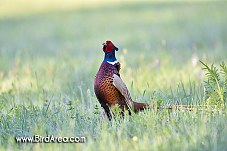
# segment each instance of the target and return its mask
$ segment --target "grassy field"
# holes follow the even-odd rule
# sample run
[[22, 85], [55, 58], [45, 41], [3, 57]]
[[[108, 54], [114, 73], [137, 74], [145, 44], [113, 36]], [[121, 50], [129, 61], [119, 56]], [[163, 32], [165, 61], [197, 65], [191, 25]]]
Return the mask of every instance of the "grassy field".
[[[51, 0], [47, 2], [41, 1], [36, 3], [25, 1], [20, 2], [16, 0], [6, 2], [0, 1], [0, 51], [0, 150], [99, 150], [219, 150], [227, 150], [227, 109], [213, 112], [207, 111], [188, 111], [148, 110], [122, 119], [118, 117], [111, 124], [104, 115], [101, 107], [94, 94], [93, 81], [96, 73], [103, 59], [102, 44], [105, 40], [111, 40], [121, 49], [117, 53], [117, 57], [122, 65], [121, 76], [130, 90], [133, 99], [143, 102], [153, 103], [160, 102], [167, 104], [198, 104], [206, 102], [204, 87], [205, 74], [199, 61], [217, 65], [223, 61], [227, 62], [227, 3], [207, 1], [196, 2], [115, 2], [105, 3], [93, 1], [93, 3], [62, 3], [58, 1], [52, 5]], [[15, 137], [22, 136], [33, 136], [36, 135], [45, 136], [49, 135], [65, 137], [80, 136], [86, 136], [86, 143], [79, 144], [69, 143], [15, 143]]]

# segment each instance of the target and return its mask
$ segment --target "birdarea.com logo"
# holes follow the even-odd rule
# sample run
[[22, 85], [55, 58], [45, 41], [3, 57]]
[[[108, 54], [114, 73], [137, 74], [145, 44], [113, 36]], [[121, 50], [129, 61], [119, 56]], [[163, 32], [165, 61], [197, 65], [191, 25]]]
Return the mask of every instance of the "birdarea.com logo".
[[35, 135], [31, 137], [15, 137], [16, 142], [19, 143], [85, 143], [86, 141], [86, 137], [56, 137], [52, 135], [48, 135], [44, 137], [39, 135]]

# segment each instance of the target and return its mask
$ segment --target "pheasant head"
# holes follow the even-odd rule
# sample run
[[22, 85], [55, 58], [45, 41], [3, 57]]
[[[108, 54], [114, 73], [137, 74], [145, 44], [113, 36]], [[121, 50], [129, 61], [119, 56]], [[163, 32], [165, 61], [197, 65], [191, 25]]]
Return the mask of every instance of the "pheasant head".
[[107, 42], [103, 43], [103, 50], [105, 54], [104, 61], [105, 62], [112, 63], [110, 64], [115, 63], [117, 62], [117, 60], [115, 56], [115, 51], [118, 51], [118, 48], [110, 41], [105, 41]]

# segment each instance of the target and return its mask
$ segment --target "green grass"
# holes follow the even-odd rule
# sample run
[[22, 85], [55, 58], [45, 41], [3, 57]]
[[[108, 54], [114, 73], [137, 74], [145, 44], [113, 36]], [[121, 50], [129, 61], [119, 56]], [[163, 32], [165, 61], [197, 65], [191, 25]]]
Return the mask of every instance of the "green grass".
[[[26, 10], [24, 5], [15, 0], [14, 5], [18, 4], [18, 9], [14, 10], [10, 5], [1, 5], [6, 7], [0, 14], [0, 150], [61, 150], [65, 149], [74, 150], [214, 150], [227, 150], [227, 109], [213, 112], [207, 111], [184, 111], [150, 110], [110, 122], [103, 115], [103, 111], [94, 95], [93, 82], [95, 75], [103, 59], [102, 44], [105, 40], [110, 39], [121, 49], [116, 56], [122, 64], [121, 76], [130, 90], [132, 97], [140, 102], [161, 102], [173, 104], [199, 104], [205, 101], [204, 90], [204, 83], [205, 77], [199, 60], [217, 65], [223, 61], [227, 61], [226, 57], [227, 43], [227, 3], [206, 1], [200, 2], [174, 2], [110, 3], [90, 5], [83, 5], [75, 7], [68, 4], [57, 4], [43, 8], [42, 2], [38, 5], [32, 5]], [[59, 144], [49, 143], [19, 144], [15, 143], [15, 136], [32, 136], [39, 135], [44, 136], [48, 135], [61, 136], [84, 136], [88, 138], [86, 144]]]

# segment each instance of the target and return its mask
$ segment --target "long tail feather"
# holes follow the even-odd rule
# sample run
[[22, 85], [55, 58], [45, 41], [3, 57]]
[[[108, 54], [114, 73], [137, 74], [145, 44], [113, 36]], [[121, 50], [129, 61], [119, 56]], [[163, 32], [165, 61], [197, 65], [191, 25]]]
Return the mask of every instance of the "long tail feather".
[[191, 111], [195, 110], [206, 111], [218, 111], [214, 108], [216, 108], [216, 105], [172, 105], [162, 106], [158, 106], [154, 104], [150, 105], [151, 104], [142, 103], [134, 102], [133, 100], [134, 107], [134, 111], [136, 112], [141, 111], [145, 109], [161, 109], [178, 110], [184, 110]]
[[217, 106], [213, 105], [168, 105], [170, 106], [166, 107], [166, 109], [177, 110], [186, 110], [191, 111], [195, 110], [206, 111], [215, 111], [215, 109], [213, 109]]

